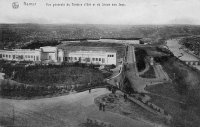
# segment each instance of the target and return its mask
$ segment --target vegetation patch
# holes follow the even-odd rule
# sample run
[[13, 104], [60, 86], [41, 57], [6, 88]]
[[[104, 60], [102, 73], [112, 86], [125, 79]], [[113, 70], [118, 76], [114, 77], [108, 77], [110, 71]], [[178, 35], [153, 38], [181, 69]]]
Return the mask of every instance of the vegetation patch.
[[49, 66], [34, 66], [25, 68], [23, 67], [16, 67], [10, 66], [9, 68], [7, 64], [7, 67], [4, 67], [4, 71], [8, 77], [9, 77], [18, 82], [5, 82], [1, 83], [0, 95], [3, 97], [21, 97], [30, 98], [38, 96], [43, 96], [54, 95], [65, 94], [70, 93], [68, 92], [72, 90], [79, 91], [87, 90], [89, 88], [105, 86], [106, 84], [104, 81], [105, 78], [111, 75], [111, 73], [105, 72], [104, 73], [93, 67], [88, 67], [84, 65], [80, 66], [81, 65], [71, 66], [61, 65], [57, 66], [53, 65]]
[[140, 77], [147, 78], [156, 78], [155, 72], [153, 67], [151, 66], [150, 66], [148, 71], [147, 71], [143, 74], [140, 75]]
[[18, 71], [14, 77], [15, 80], [22, 83], [33, 85], [47, 86], [52, 85], [63, 85], [82, 84], [86, 84], [90, 82], [93, 84], [103, 83], [102, 82], [105, 77], [100, 71], [92, 69], [79, 67], [66, 67], [62, 66], [64, 67], [54, 67], [38, 68], [34, 68]]
[[198, 56], [200, 55], [200, 37], [198, 36], [192, 36], [190, 37], [186, 37], [181, 39], [180, 42], [182, 44], [187, 48], [192, 51], [193, 51], [194, 54]]
[[147, 55], [146, 51], [143, 49], [139, 48], [135, 48], [135, 52], [136, 60], [137, 67], [139, 72], [145, 69], [145, 58]]

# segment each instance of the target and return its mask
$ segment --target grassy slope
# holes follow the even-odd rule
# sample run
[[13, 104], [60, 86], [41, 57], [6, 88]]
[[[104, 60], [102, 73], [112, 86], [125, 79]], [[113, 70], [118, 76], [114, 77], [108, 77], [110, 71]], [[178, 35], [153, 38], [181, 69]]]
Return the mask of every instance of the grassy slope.
[[186, 104], [177, 103], [177, 102], [168, 99], [164, 99], [164, 98], [152, 95], [151, 96], [154, 103], [163, 108], [173, 116], [172, 126], [199, 127], [200, 123], [199, 118], [200, 120], [200, 93], [200, 77], [200, 73], [196, 71], [194, 71], [190, 68], [185, 65], [181, 62], [176, 59], [172, 58], [167, 61], [163, 62], [162, 64], [165, 70], [170, 76], [172, 78], [174, 74], [173, 73], [177, 74], [176, 75], [176, 79], [171, 83], [167, 84], [161, 84], [149, 87], [147, 90], [157, 94], [172, 98], [178, 101], [184, 101]]
[[115, 94], [107, 94], [100, 96], [95, 99], [95, 102], [98, 106], [99, 104], [99, 102], [105, 101], [106, 103], [106, 110], [108, 110], [115, 113], [120, 113], [118, 114], [124, 115], [133, 119], [135, 119], [152, 123], [163, 124], [167, 124], [165, 118], [159, 116], [145, 110], [143, 108], [136, 104], [128, 100], [126, 101], [124, 101], [123, 94], [120, 92], [119, 92], [114, 95]]
[[104, 75], [99, 71], [87, 68], [75, 67], [66, 67], [56, 68], [52, 67], [54, 68], [42, 68], [30, 70], [25, 71], [21, 73], [18, 73], [16, 77], [14, 78], [20, 82], [28, 84], [39, 85], [45, 86], [50, 85], [57, 84], [55, 85], [62, 84], [66, 85], [77, 84], [88, 84], [86, 83], [90, 82], [90, 78], [89, 78], [91, 75], [91, 82], [94, 83], [99, 83], [103, 81], [104, 77]]

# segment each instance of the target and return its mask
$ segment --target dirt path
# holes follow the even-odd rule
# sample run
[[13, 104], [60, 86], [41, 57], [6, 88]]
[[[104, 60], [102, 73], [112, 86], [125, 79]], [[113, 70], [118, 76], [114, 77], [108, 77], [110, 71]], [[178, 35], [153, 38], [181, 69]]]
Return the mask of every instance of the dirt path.
[[87, 91], [79, 93], [63, 96], [51, 98], [38, 99], [34, 100], [18, 100], [4, 99], [0, 99], [0, 115], [1, 121], [6, 119], [9, 120], [7, 124], [12, 124], [13, 112], [14, 110], [15, 121], [14, 119], [15, 125], [21, 126], [40, 127], [78, 127], [82, 123], [86, 122], [86, 119], [89, 118], [98, 120], [112, 124], [115, 127], [147, 127], [151, 126], [146, 123], [123, 116], [119, 114], [113, 113], [108, 111], [104, 112], [98, 110], [98, 107], [94, 103], [94, 98], [110, 92], [105, 89], [101, 88], [99, 89], [95, 89], [90, 93]]

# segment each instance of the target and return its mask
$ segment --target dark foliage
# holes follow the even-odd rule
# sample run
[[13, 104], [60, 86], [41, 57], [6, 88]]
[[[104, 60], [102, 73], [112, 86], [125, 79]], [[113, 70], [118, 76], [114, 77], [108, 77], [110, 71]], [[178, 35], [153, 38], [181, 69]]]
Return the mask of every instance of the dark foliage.
[[53, 40], [51, 41], [41, 41], [43, 42], [39, 41], [36, 41], [29, 44], [24, 45], [20, 48], [25, 49], [37, 49], [44, 46], [55, 46], [61, 43], [57, 42], [59, 41]]
[[143, 49], [137, 48], [135, 50], [135, 54], [136, 58], [138, 71], [143, 71], [141, 70], [145, 69], [145, 57], [147, 56], [147, 52]]

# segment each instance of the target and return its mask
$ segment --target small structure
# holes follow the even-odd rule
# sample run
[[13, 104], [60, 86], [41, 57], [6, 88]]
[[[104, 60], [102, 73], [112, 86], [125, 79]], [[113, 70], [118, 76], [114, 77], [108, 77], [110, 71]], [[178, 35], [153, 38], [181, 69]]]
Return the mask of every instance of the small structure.
[[64, 54], [62, 50], [57, 48], [58, 47], [46, 46], [44, 47], [40, 47], [41, 53], [41, 61], [47, 61], [56, 63], [57, 62], [63, 62], [63, 54]]

